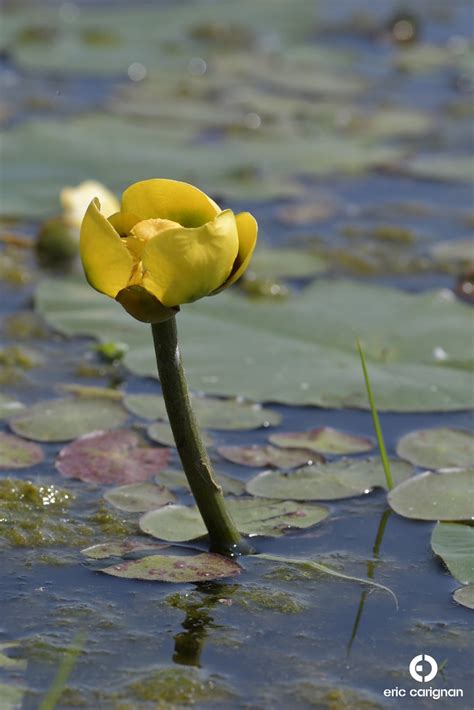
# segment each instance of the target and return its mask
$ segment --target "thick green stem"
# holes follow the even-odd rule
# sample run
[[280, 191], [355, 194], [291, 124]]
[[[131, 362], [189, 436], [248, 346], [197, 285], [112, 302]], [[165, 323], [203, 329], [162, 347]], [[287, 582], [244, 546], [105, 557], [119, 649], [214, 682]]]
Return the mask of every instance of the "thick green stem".
[[242, 539], [227, 509], [221, 487], [216, 483], [212, 466], [202, 439], [200, 431], [191, 405], [188, 388], [179, 349], [175, 316], [163, 322], [152, 324], [152, 330], [159, 377], [170, 423], [182, 465], [198, 507], [209, 534], [210, 550], [229, 556], [246, 554], [252, 550]]

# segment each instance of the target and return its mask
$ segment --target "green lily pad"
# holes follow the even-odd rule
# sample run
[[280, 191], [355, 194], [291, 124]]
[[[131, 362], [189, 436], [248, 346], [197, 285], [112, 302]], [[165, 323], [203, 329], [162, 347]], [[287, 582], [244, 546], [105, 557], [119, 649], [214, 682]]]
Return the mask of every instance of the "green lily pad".
[[27, 442], [13, 435], [0, 432], [0, 469], [14, 469], [30, 467], [39, 463], [44, 459], [44, 454], [42, 448], [32, 442]]
[[18, 401], [14, 399], [0, 393], [0, 419], [9, 418], [17, 413], [23, 409], [25, 405]]
[[127, 420], [127, 414], [119, 403], [100, 398], [84, 398], [80, 397], [49, 400], [37, 403], [24, 409], [21, 414], [10, 421], [10, 426], [16, 434], [35, 441], [58, 442], [70, 440], [105, 427], [114, 428], [122, 425]]
[[[358, 335], [365, 351], [378, 411], [443, 411], [470, 409], [472, 405], [469, 349], [466, 342], [472, 319], [471, 309], [446, 290], [415, 294], [378, 286], [336, 280], [313, 284], [294, 297], [276, 302], [249, 301], [230, 290], [214, 298], [204, 299], [183, 309], [178, 318], [186, 370], [193, 389], [221, 395], [244, 396], [252, 400], [314, 405], [325, 407], [369, 407], [354, 341]], [[156, 377], [156, 366], [149, 329], [129, 317], [117, 303], [98, 294], [81, 280], [44, 280], [37, 291], [37, 307], [52, 327], [66, 334], [87, 334], [107, 341], [117, 339], [127, 342], [130, 348], [124, 363], [136, 374]], [[447, 355], [441, 363], [437, 355], [440, 347]]]
[[[215, 399], [197, 396], [192, 396], [191, 400], [194, 411], [201, 427], [219, 430], [244, 430], [270, 426], [279, 424], [281, 420], [281, 415], [271, 410], [262, 408], [260, 405], [233, 400]], [[129, 395], [125, 398], [124, 405], [135, 415], [149, 419], [168, 419], [164, 398], [158, 395]]]
[[[191, 491], [184, 471], [165, 470], [159, 473], [155, 478], [157, 485], [164, 485], [172, 489], [182, 489]], [[221, 487], [225, 495], [229, 494], [239, 496], [245, 492], [245, 484], [239, 479], [234, 478], [221, 473], [216, 473], [215, 478], [217, 482]]]
[[474, 560], [473, 556], [474, 546], [474, 528], [469, 525], [442, 522], [438, 522], [432, 533], [431, 544], [434, 553], [441, 557], [449, 571], [457, 580], [463, 584], [474, 584]]
[[127, 561], [99, 570], [113, 576], [131, 579], [137, 579], [149, 581], [158, 581], [179, 583], [208, 581], [214, 579], [238, 575], [242, 570], [241, 566], [231, 559], [213, 553], [203, 553], [192, 556], [151, 555], [141, 559]]
[[272, 279], [281, 278], [299, 278], [310, 277], [327, 270], [327, 264], [323, 258], [313, 253], [295, 249], [285, 248], [270, 248], [258, 247], [253, 257], [247, 273], [254, 273], [260, 278]]
[[[274, 471], [265, 471], [259, 474], [249, 481], [246, 487], [248, 492], [253, 495], [277, 499], [290, 499], [298, 501], [313, 500], [334, 500], [366, 494], [376, 487], [386, 488], [386, 480], [381, 462], [377, 459], [358, 460], [342, 459], [331, 463], [307, 466], [292, 472]], [[396, 482], [403, 481], [413, 473], [412, 467], [402, 462], [392, 461], [391, 466], [392, 476]]]
[[[151, 440], [163, 445], [171, 447], [176, 447], [173, 433], [169, 424], [167, 421], [158, 421], [150, 425], [147, 429], [147, 434]], [[201, 432], [201, 433], [205, 446], [209, 447], [214, 444], [214, 438], [207, 432]]]
[[[228, 508], [240, 532], [249, 536], [260, 535], [277, 537], [283, 534], [288, 528], [304, 528], [309, 527], [323, 520], [329, 513], [327, 509], [319, 506], [298, 504], [293, 501], [283, 501], [248, 499], [229, 499], [227, 501]], [[140, 518], [139, 525], [142, 531], [155, 537], [168, 541], [181, 542], [198, 538], [208, 534], [197, 508], [178, 505], [170, 505], [164, 508], [147, 513]]]
[[0, 682], [1, 710], [18, 710], [21, 706], [26, 691], [25, 687]]
[[401, 458], [405, 459], [418, 466], [430, 469], [438, 469], [461, 468], [469, 467], [474, 462], [474, 436], [471, 432], [447, 428], [432, 428], [412, 432], [401, 438], [397, 445], [397, 453]]
[[254, 467], [261, 467], [270, 466], [276, 468], [287, 469], [297, 467], [306, 464], [312, 464], [315, 460], [324, 461], [323, 457], [318, 454], [314, 455], [310, 451], [302, 449], [280, 449], [272, 446], [255, 444], [247, 446], [235, 446], [221, 447], [217, 449], [218, 453], [227, 460], [237, 464]]
[[424, 520], [461, 521], [474, 519], [474, 469], [437, 473], [428, 472], [415, 476], [395, 487], [388, 495], [388, 501], [393, 510], [404, 517]]
[[454, 600], [460, 604], [470, 609], [474, 609], [474, 584], [470, 584], [456, 590], [453, 594]]
[[104, 498], [115, 507], [121, 510], [132, 512], [143, 512], [159, 508], [163, 506], [176, 501], [176, 497], [165, 486], [161, 486], [151, 483], [143, 482], [145, 483], [134, 483], [122, 486], [109, 490], [104, 494]]
[[445, 241], [434, 244], [430, 251], [431, 254], [438, 263], [453, 266], [460, 269], [464, 268], [468, 268], [474, 264], [474, 240], [472, 239], [458, 239]]
[[168, 544], [155, 543], [151, 544], [140, 540], [126, 540], [121, 542], [100, 543], [81, 550], [81, 554], [91, 559], [106, 559], [110, 557], [122, 557], [132, 552], [149, 551], [166, 548]]
[[75, 478], [91, 483], [101, 484], [108, 483], [134, 483], [148, 480], [169, 462], [170, 454], [169, 449], [143, 446], [137, 434], [130, 430], [120, 430], [116, 431], [97, 431], [81, 437], [62, 449], [56, 462], [56, 467], [61, 474], [66, 477]]
[[417, 178], [443, 181], [444, 182], [466, 182], [471, 183], [474, 179], [474, 171], [472, 160], [464, 155], [458, 156], [445, 155], [441, 154], [437, 155], [436, 154], [419, 156], [415, 157], [401, 163], [401, 170]]
[[280, 433], [272, 434], [268, 439], [277, 446], [289, 448], [302, 448], [325, 454], [338, 454], [360, 453], [369, 451], [374, 448], [374, 442], [369, 438], [353, 435], [328, 427], [322, 427], [303, 432]]

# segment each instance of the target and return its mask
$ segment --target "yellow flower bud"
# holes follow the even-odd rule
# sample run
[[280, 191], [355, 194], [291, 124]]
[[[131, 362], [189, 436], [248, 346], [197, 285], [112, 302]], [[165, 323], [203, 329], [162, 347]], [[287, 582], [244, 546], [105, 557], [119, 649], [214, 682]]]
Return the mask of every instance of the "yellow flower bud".
[[119, 203], [114, 194], [99, 182], [92, 180], [87, 180], [75, 187], [66, 187], [61, 190], [60, 197], [60, 201], [63, 208], [63, 215], [66, 222], [70, 225], [79, 229], [86, 211], [92, 199], [97, 198], [101, 205], [102, 213], [107, 217], [121, 209]]
[[99, 198], [92, 199], [82, 222], [80, 248], [82, 262], [87, 279], [96, 290], [117, 300], [133, 316], [139, 320], [150, 323], [164, 321], [178, 311], [180, 305], [217, 293], [235, 282], [245, 271], [250, 261], [257, 238], [257, 223], [250, 213], [235, 214], [230, 210], [222, 210], [204, 193], [187, 183], [163, 179], [154, 179], [135, 183], [124, 192], [120, 210], [110, 216], [102, 212]]

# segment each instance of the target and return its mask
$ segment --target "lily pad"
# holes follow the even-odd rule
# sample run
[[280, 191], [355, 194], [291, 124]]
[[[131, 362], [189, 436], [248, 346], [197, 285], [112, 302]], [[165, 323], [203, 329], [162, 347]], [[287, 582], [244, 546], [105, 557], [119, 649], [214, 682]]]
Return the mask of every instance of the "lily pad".
[[176, 496], [166, 488], [167, 487], [145, 482], [143, 483], [134, 483], [122, 486], [109, 490], [104, 494], [104, 498], [115, 507], [121, 510], [132, 512], [143, 512], [159, 508], [163, 506], [176, 501]]
[[44, 454], [42, 448], [32, 442], [26, 442], [18, 437], [0, 431], [0, 469], [14, 469], [30, 467], [39, 463], [44, 459]]
[[[190, 490], [189, 484], [183, 471], [165, 470], [159, 473], [155, 478], [157, 485], [164, 485], [172, 489], [178, 489]], [[217, 482], [221, 487], [224, 494], [240, 495], [245, 492], [245, 484], [241, 480], [216, 472], [215, 477]]]
[[454, 600], [460, 604], [470, 609], [474, 609], [474, 584], [470, 584], [455, 590], [453, 596]]
[[469, 183], [474, 180], [474, 172], [472, 160], [464, 155], [432, 154], [417, 156], [406, 161], [401, 164], [402, 171], [418, 178], [443, 181], [444, 182], [464, 182]]
[[[270, 426], [279, 424], [281, 420], [281, 415], [271, 410], [262, 408], [260, 405], [232, 400], [218, 399], [196, 396], [192, 396], [191, 400], [194, 411], [201, 427], [219, 430], [244, 430]], [[125, 398], [124, 405], [135, 415], [149, 419], [168, 419], [164, 399], [158, 395], [148, 395], [129, 395]]]
[[133, 552], [149, 551], [166, 548], [167, 544], [154, 543], [152, 544], [140, 540], [126, 540], [121, 542], [100, 543], [81, 550], [81, 554], [91, 559], [106, 559], [110, 557], [121, 557]]
[[401, 458], [405, 459], [418, 466], [429, 469], [468, 468], [474, 461], [474, 436], [471, 432], [447, 428], [432, 428], [412, 432], [401, 438], [397, 445], [397, 453]]
[[261, 467], [270, 466], [276, 468], [288, 469], [307, 464], [312, 464], [315, 460], [320, 461], [324, 460], [322, 456], [313, 454], [310, 451], [302, 449], [280, 449], [272, 446], [255, 444], [247, 446], [235, 446], [221, 447], [217, 449], [219, 454], [227, 460], [237, 464], [254, 467]]
[[322, 427], [303, 432], [279, 433], [270, 435], [269, 439], [274, 445], [289, 448], [302, 448], [321, 453], [334, 455], [366, 452], [374, 449], [374, 442], [369, 438], [349, 434], [330, 427]]
[[[147, 434], [151, 440], [163, 445], [171, 447], [176, 447], [173, 433], [168, 422], [164, 421], [163, 422], [159, 421], [152, 424], [147, 428]], [[205, 445], [210, 448], [214, 443], [214, 438], [207, 432], [201, 432], [202, 437]]]
[[435, 260], [439, 263], [461, 268], [468, 268], [474, 264], [474, 240], [472, 239], [458, 239], [440, 242], [434, 244], [430, 251]]
[[[467, 409], [472, 407], [470, 360], [466, 334], [471, 328], [472, 314], [468, 305], [458, 302], [449, 290], [413, 294], [383, 287], [348, 281], [335, 280], [315, 283], [301, 293], [283, 301], [249, 301], [230, 290], [214, 298], [204, 299], [182, 310], [178, 318], [186, 370], [193, 389], [221, 395], [244, 396], [255, 401], [277, 401], [289, 404], [308, 404], [325, 407], [369, 407], [354, 341], [358, 335], [366, 355], [378, 411], [445, 411]], [[37, 307], [50, 325], [63, 333], [95, 336], [106, 341], [121, 339], [130, 346], [124, 362], [137, 375], [156, 376], [156, 364], [148, 328], [130, 318], [117, 303], [96, 293], [82, 280], [44, 280], [37, 291]], [[447, 355], [442, 364], [435, 355], [441, 347]]]
[[[278, 537], [291, 527], [304, 528], [309, 527], [321, 521], [328, 516], [329, 512], [326, 508], [313, 505], [303, 505], [290, 501], [283, 501], [248, 499], [234, 499], [229, 498], [226, 503], [237, 527], [241, 533], [252, 536], [259, 535]], [[155, 537], [168, 541], [181, 542], [198, 538], [204, 536], [207, 532], [197, 507], [190, 507], [179, 505], [172, 505], [147, 513], [141, 517], [139, 524], [142, 531]]]
[[0, 393], [0, 419], [9, 418], [17, 413], [23, 409], [25, 405], [18, 401], [14, 399]]
[[439, 473], [426, 472], [416, 476], [395, 487], [388, 495], [388, 501], [393, 510], [404, 517], [425, 520], [461, 521], [474, 519], [474, 469]]
[[131, 579], [180, 583], [191, 582], [201, 582], [224, 577], [235, 576], [242, 571], [241, 566], [231, 559], [213, 553], [204, 553], [190, 556], [151, 555], [138, 560], [131, 560], [99, 570], [113, 576]]
[[74, 398], [55, 399], [39, 402], [23, 410], [21, 414], [10, 421], [10, 426], [15, 433], [26, 438], [38, 441], [53, 442], [67, 441], [104, 427], [113, 428], [123, 425], [127, 418], [127, 414], [118, 402], [100, 398], [93, 398], [80, 397]]
[[[360, 460], [342, 459], [334, 462], [304, 467], [293, 472], [271, 471], [265, 471], [259, 474], [247, 483], [247, 491], [253, 495], [277, 499], [290, 499], [298, 501], [313, 500], [334, 500], [366, 494], [376, 487], [386, 488], [386, 481], [382, 463], [377, 459]], [[392, 475], [395, 481], [399, 482], [409, 477], [413, 471], [412, 467], [402, 462], [392, 461], [391, 466]]]
[[327, 264], [323, 258], [313, 253], [295, 249], [285, 248], [265, 248], [261, 247], [256, 250], [247, 273], [252, 272], [260, 278], [272, 279], [281, 278], [299, 278], [310, 277], [327, 270]]
[[443, 522], [439, 522], [434, 529], [431, 538], [431, 545], [434, 553], [441, 557], [449, 571], [457, 580], [463, 584], [474, 584], [474, 528], [469, 525]]
[[143, 446], [137, 434], [130, 430], [120, 430], [118, 431], [98, 431], [85, 435], [62, 449], [56, 462], [56, 467], [63, 476], [98, 484], [111, 483], [129, 483], [147, 480], [168, 464], [170, 455], [169, 449]]

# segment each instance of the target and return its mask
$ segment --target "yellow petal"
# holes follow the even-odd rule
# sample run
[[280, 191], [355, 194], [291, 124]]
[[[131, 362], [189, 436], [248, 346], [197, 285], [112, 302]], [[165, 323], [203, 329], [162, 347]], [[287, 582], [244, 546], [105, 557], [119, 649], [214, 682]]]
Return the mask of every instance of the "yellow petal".
[[80, 244], [80, 253], [83, 266], [86, 277], [91, 286], [100, 292], [115, 298], [118, 292], [127, 285], [133, 266], [133, 260], [124, 243], [108, 220], [100, 212], [99, 200], [95, 199], [90, 204], [82, 221]]
[[220, 210], [216, 203], [203, 192], [191, 185], [183, 182], [164, 179], [152, 179], [132, 184], [122, 195], [122, 211], [136, 214], [143, 220], [154, 218], [159, 218], [174, 221], [188, 228], [201, 226], [214, 219]]
[[107, 217], [119, 209], [119, 203], [115, 195], [99, 182], [92, 180], [86, 180], [76, 187], [67, 187], [63, 188], [60, 194], [60, 201], [64, 211], [64, 216], [68, 224], [79, 228], [86, 211], [90, 203], [93, 198], [98, 198], [101, 205], [102, 213]]
[[161, 322], [170, 318], [178, 312], [180, 308], [168, 308], [162, 305], [156, 297], [140, 285], [131, 285], [123, 289], [117, 294], [116, 299], [125, 309], [131, 315], [142, 322], [153, 323]]
[[222, 212], [212, 221], [199, 228], [193, 229], [169, 229], [159, 234], [146, 244], [142, 257], [145, 279], [153, 282], [153, 292], [163, 304], [170, 307], [193, 301], [201, 297], [208, 295], [227, 279], [237, 256], [239, 245], [236, 221], [231, 209]]
[[246, 212], [235, 216], [238, 231], [239, 243], [239, 247], [238, 254], [229, 277], [223, 285], [215, 291], [213, 295], [228, 287], [237, 281], [243, 274], [248, 267], [254, 251], [257, 239], [258, 231], [258, 225], [254, 217], [250, 213]]
[[112, 225], [120, 237], [126, 237], [133, 228], [140, 220], [140, 218], [134, 214], [121, 212], [116, 212], [108, 217], [108, 220]]

